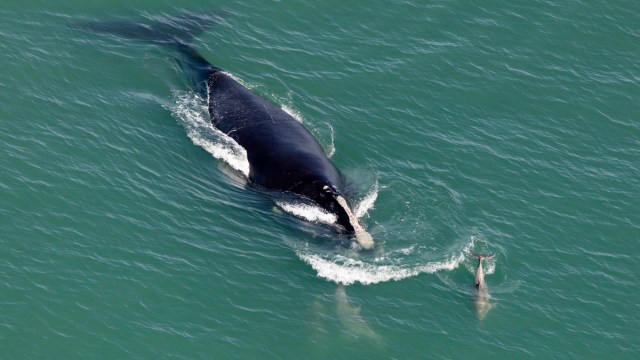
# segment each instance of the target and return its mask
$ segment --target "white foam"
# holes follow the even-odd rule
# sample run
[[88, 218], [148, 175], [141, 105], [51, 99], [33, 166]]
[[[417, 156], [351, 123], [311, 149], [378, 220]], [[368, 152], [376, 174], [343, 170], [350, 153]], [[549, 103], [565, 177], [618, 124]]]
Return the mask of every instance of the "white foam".
[[378, 195], [379, 189], [377, 181], [376, 183], [366, 196], [356, 205], [354, 213], [357, 218], [360, 218], [367, 214], [369, 210], [373, 207]]
[[404, 255], [409, 255], [415, 251], [416, 245], [412, 245], [406, 248], [402, 248], [395, 251], [397, 252]]
[[486, 262], [484, 268], [485, 275], [488, 274], [490, 275], [495, 273], [496, 263], [495, 258], [492, 259]]
[[317, 206], [301, 203], [288, 202], [276, 201], [276, 204], [280, 207], [285, 211], [296, 216], [304, 219], [308, 221], [313, 222], [329, 224], [334, 224], [337, 220], [336, 215], [327, 212], [323, 209]]
[[334, 131], [333, 127], [329, 124], [327, 123], [328, 128], [329, 126], [331, 137], [331, 141], [327, 155], [330, 158], [332, 158], [336, 151], [335, 144], [335, 138]]
[[457, 254], [443, 261], [436, 261], [414, 266], [388, 265], [381, 265], [373, 263], [369, 263], [339, 255], [322, 256], [301, 251], [298, 251], [298, 256], [315, 270], [317, 271], [318, 276], [339, 284], [350, 285], [357, 282], [367, 285], [390, 281], [398, 281], [424, 273], [434, 273], [443, 270], [454, 270], [464, 259], [463, 253]]
[[408, 260], [419, 256], [420, 248], [415, 245], [390, 251], [373, 259], [363, 260], [339, 254], [330, 253], [322, 254], [312, 252], [308, 248], [296, 250], [296, 254], [316, 271], [317, 276], [339, 284], [350, 285], [356, 283], [367, 285], [391, 281], [398, 281], [425, 273], [430, 274], [442, 271], [450, 271], [465, 263], [467, 252], [474, 246], [474, 237], [461, 247], [457, 247], [441, 260], [431, 261], [416, 264], [414, 260]]
[[[471, 235], [470, 239], [470, 243], [465, 249], [465, 253], [470, 253], [471, 249], [475, 249], [475, 253], [491, 253], [491, 251], [488, 251], [488, 244], [486, 240], [482, 239], [478, 239], [475, 235]], [[495, 273], [496, 267], [496, 257], [491, 257], [493, 258], [483, 260], [483, 270], [486, 275], [490, 275]], [[474, 273], [477, 269], [477, 259], [473, 260], [467, 266], [470, 272]], [[479, 245], [476, 245], [476, 242], [479, 242]]]
[[281, 109], [291, 116], [296, 120], [301, 123], [305, 122], [304, 121], [302, 116], [298, 111], [291, 107], [285, 104], [281, 104]]
[[200, 146], [208, 152], [214, 157], [225, 162], [230, 166], [240, 172], [247, 178], [249, 175], [250, 167], [245, 149], [231, 138], [217, 129], [210, 123], [206, 101], [196, 93], [185, 91], [174, 91], [175, 104], [169, 108], [173, 115], [180, 121], [187, 131], [187, 134], [194, 144]]
[[231, 73], [224, 71], [222, 73], [228, 76], [232, 79], [239, 83], [243, 86], [249, 89], [251, 89], [255, 88], [255, 86], [251, 84], [246, 82], [235, 75]]

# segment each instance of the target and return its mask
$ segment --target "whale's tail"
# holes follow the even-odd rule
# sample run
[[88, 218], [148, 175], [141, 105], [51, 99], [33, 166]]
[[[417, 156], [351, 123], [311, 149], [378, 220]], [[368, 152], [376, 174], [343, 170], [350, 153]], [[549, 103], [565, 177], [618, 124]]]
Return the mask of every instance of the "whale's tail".
[[476, 307], [477, 315], [480, 320], [484, 319], [486, 315], [495, 305], [490, 301], [491, 297], [487, 286], [484, 279], [484, 273], [482, 265], [482, 261], [495, 257], [495, 254], [483, 254], [473, 253], [469, 252], [469, 256], [470, 255], [478, 259], [478, 265], [475, 278], [475, 303]]
[[474, 257], [480, 260], [480, 261], [484, 260], [491, 259], [496, 256], [494, 255], [496, 254], [482, 254], [474, 253], [470, 252], [469, 254], [473, 257]]
[[211, 13], [183, 13], [182, 15], [173, 17], [164, 17], [148, 16], [144, 19], [136, 20], [96, 21], [79, 22], [70, 25], [72, 28], [86, 30], [97, 33], [105, 34], [127, 39], [138, 40], [166, 47], [180, 55], [181, 64], [188, 69], [191, 75], [192, 85], [202, 94], [206, 94], [206, 80], [210, 74], [220, 69], [209, 63], [191, 44], [195, 38], [214, 25], [222, 22], [222, 18], [218, 15]]
[[172, 17], [147, 16], [145, 19], [137, 20], [88, 21], [84, 22], [79, 22], [69, 25], [73, 28], [88, 30], [98, 33], [109, 34], [123, 38], [139, 40], [170, 46], [176, 43], [182, 43], [187, 44], [202, 33], [215, 24], [222, 22], [222, 18], [216, 14], [208, 13], [192, 13], [188, 12], [181, 15]]

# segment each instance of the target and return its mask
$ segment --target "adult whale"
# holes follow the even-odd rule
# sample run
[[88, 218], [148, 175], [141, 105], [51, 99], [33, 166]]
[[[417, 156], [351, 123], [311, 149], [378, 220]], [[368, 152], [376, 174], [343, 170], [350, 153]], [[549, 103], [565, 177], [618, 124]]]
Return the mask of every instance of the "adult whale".
[[169, 47], [179, 54], [190, 75], [193, 86], [208, 99], [208, 112], [213, 125], [232, 138], [246, 150], [250, 167], [249, 180], [267, 189], [291, 193], [310, 200], [336, 216], [336, 222], [342, 231], [353, 235], [361, 248], [370, 249], [374, 244], [371, 235], [361, 226], [343, 195], [344, 185], [343, 178], [312, 134], [298, 121], [279, 107], [252, 92], [220, 69], [207, 61], [190, 43], [192, 39], [220, 19], [214, 16], [188, 14], [180, 17], [157, 19], [152, 23], [128, 22], [95, 22], [76, 24], [77, 27], [124, 37], [143, 40]]

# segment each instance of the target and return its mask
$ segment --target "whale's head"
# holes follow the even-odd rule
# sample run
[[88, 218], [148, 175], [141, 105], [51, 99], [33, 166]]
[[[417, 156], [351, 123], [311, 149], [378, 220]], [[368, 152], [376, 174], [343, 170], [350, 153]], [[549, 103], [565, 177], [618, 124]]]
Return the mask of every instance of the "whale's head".
[[337, 217], [337, 224], [344, 228], [345, 231], [352, 234], [355, 230], [349, 215], [350, 210], [341, 205], [338, 199], [341, 196], [337, 189], [332, 185], [325, 184], [318, 192], [318, 197], [315, 199], [323, 208]]
[[371, 249], [373, 246], [373, 240], [371, 236], [359, 223], [357, 217], [353, 213], [345, 199], [336, 188], [336, 187], [330, 184], [324, 184], [318, 193], [317, 197], [314, 199], [318, 204], [331, 213], [336, 215], [337, 219], [337, 224], [343, 228], [345, 232], [355, 235], [357, 242], [365, 249]]

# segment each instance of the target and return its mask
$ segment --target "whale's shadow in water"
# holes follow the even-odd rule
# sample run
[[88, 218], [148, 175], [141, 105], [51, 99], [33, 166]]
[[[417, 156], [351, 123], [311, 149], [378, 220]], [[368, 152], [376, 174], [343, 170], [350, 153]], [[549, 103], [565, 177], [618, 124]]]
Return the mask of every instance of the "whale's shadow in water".
[[351, 336], [358, 338], [364, 338], [375, 341], [376, 343], [383, 344], [383, 339], [379, 334], [375, 332], [363, 317], [361, 313], [361, 307], [351, 304], [346, 292], [346, 286], [342, 284], [339, 284], [336, 289], [335, 293], [336, 309], [337, 316], [345, 331]]

